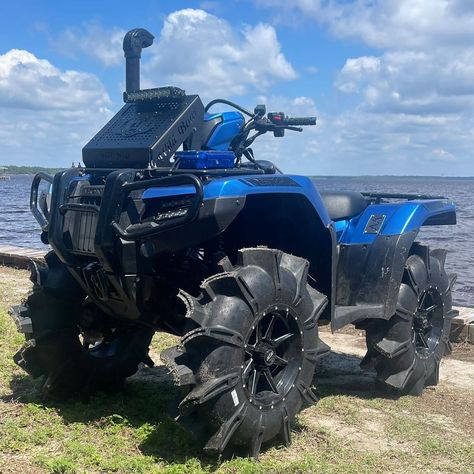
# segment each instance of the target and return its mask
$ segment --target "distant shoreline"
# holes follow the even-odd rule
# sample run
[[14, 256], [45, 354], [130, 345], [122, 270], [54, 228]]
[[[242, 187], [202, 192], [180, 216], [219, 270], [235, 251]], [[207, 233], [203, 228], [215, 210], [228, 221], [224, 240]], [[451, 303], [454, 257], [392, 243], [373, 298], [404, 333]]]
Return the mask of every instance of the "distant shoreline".
[[[474, 180], [474, 176], [469, 176], [463, 177], [455, 176], [405, 175], [353, 175], [349, 176], [347, 175], [311, 175], [310, 178], [325, 179], [331, 179], [329, 180], [337, 179], [341, 180], [362, 179], [383, 179], [406, 180], [426, 179], [447, 180]], [[10, 175], [22, 175], [20, 174], [28, 175], [35, 174], [39, 172], [44, 172], [52, 175], [69, 168], [53, 168], [29, 166], [22, 166], [7, 165], [3, 166], [0, 166], [0, 173], [4, 173]], [[285, 174], [300, 174], [298, 173], [289, 172]]]
[[23, 175], [21, 174], [28, 175], [35, 174], [40, 172], [44, 172], [50, 174], [54, 174], [66, 168], [49, 168], [45, 167], [23, 166], [6, 165], [4, 166], [0, 166], [0, 173], [10, 175]]

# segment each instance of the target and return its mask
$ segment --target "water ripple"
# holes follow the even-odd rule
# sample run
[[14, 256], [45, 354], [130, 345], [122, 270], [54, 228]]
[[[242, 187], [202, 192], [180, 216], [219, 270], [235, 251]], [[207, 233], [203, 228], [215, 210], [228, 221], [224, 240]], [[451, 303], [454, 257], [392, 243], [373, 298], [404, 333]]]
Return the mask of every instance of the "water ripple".
[[[474, 264], [474, 253], [472, 249], [472, 236], [474, 232], [474, 203], [472, 199], [474, 188], [474, 180], [431, 179], [425, 178], [403, 180], [387, 178], [382, 179], [356, 178], [339, 180], [315, 177], [314, 181], [319, 190], [333, 190], [340, 189], [357, 191], [438, 194], [447, 196], [456, 202], [458, 209], [458, 226], [424, 227], [420, 233], [421, 240], [428, 242], [432, 248], [446, 248], [449, 252], [446, 271], [458, 273], [458, 281], [454, 295], [456, 303], [474, 307], [474, 273], [471, 269]], [[16, 175], [9, 181], [0, 181], [0, 192], [4, 205], [0, 211], [0, 245], [15, 245], [41, 249], [48, 249], [40, 240], [40, 229], [29, 210], [29, 192], [32, 176]]]

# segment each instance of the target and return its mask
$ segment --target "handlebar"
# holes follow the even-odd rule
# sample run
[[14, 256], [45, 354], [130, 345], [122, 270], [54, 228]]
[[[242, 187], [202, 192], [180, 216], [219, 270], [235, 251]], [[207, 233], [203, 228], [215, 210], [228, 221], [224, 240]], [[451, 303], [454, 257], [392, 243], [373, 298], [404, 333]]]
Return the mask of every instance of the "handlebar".
[[293, 126], [309, 126], [316, 125], [316, 117], [288, 117], [283, 121], [284, 125]]
[[[266, 113], [266, 106], [263, 104], [257, 105], [254, 109], [253, 113], [238, 105], [230, 101], [223, 99], [216, 99], [207, 104], [205, 110], [207, 113], [212, 106], [219, 103], [230, 106], [238, 110], [242, 113], [250, 117], [241, 127], [239, 132], [235, 135], [230, 144], [230, 149], [235, 153], [237, 167], [243, 155], [257, 167], [260, 167], [253, 156], [253, 152], [250, 147], [257, 138], [265, 133], [272, 132], [275, 137], [283, 137], [286, 130], [301, 132], [303, 131], [302, 126], [309, 126], [316, 125], [317, 117], [288, 117], [282, 112], [272, 112]], [[251, 135], [251, 132], [256, 132]]]
[[276, 113], [268, 113], [268, 118], [272, 123], [276, 125], [287, 126], [307, 126], [316, 125], [316, 117], [291, 117], [285, 116], [285, 114], [281, 112]]

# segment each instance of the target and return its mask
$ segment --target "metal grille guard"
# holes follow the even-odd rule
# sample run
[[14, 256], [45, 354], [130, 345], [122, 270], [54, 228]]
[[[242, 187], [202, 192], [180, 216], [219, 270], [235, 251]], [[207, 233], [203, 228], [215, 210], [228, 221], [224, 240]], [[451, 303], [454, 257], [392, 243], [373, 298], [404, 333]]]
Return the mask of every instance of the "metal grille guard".
[[41, 228], [44, 232], [47, 232], [49, 227], [49, 213], [44, 210], [40, 210], [38, 206], [38, 202], [39, 186], [42, 180], [46, 181], [52, 185], [54, 178], [50, 175], [43, 172], [40, 172], [35, 175], [31, 186], [30, 199], [30, 208], [33, 215], [39, 224]]

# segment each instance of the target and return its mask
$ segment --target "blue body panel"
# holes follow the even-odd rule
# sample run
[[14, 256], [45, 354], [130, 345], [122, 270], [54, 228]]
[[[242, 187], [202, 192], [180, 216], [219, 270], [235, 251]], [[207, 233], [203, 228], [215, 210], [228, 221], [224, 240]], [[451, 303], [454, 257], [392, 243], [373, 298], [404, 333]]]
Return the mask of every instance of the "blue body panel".
[[[297, 194], [305, 196], [312, 205], [326, 227], [332, 224], [320, 195], [310, 178], [302, 176], [284, 176], [291, 179], [295, 184], [291, 186], [269, 184], [268, 186], [259, 184], [258, 186], [254, 185], [248, 178], [262, 178], [262, 175], [247, 175], [244, 177], [232, 176], [215, 179], [204, 185], [204, 199], [229, 198], [227, 197], [243, 198], [250, 195], [263, 194]], [[176, 195], [191, 194], [195, 192], [194, 188], [190, 186], [178, 186], [180, 187], [156, 188], [150, 188], [145, 191], [142, 198], [146, 200], [165, 196]], [[283, 175], [276, 175], [275, 176], [280, 177]]]
[[[398, 235], [420, 229], [429, 218], [449, 212], [455, 212], [455, 206], [453, 202], [441, 199], [431, 200], [417, 200], [369, 205], [365, 211], [351, 219], [334, 222], [331, 221], [320, 195], [310, 178], [302, 176], [286, 175], [283, 176], [290, 179], [296, 184], [291, 186], [271, 184], [271, 179], [268, 185], [252, 185], [252, 178], [262, 178], [262, 175], [249, 175], [244, 177], [232, 176], [215, 179], [204, 185], [204, 199], [210, 199], [234, 197], [236, 198], [259, 194], [297, 194], [304, 195], [313, 206], [325, 226], [333, 224], [337, 237], [338, 244], [372, 244], [379, 235]], [[176, 195], [191, 194], [195, 192], [192, 186], [180, 186], [179, 187], [157, 188], [148, 188], [142, 196], [145, 200], [167, 196]], [[384, 216], [383, 223], [377, 233], [369, 233], [365, 230], [372, 215], [379, 215]]]
[[[363, 213], [349, 220], [340, 221], [335, 223], [336, 230], [338, 239], [338, 243], [347, 244], [372, 244], [379, 235], [398, 235], [420, 229], [429, 218], [442, 214], [456, 211], [455, 204], [451, 201], [439, 199], [434, 200], [417, 200], [377, 204], [370, 205]], [[385, 216], [384, 220], [378, 233], [370, 233], [366, 232], [366, 227], [372, 215]]]
[[232, 139], [239, 134], [241, 129], [244, 124], [244, 116], [239, 112], [232, 111], [213, 114], [206, 114], [204, 120], [209, 121], [217, 119], [221, 120], [212, 133], [205, 145], [208, 149], [225, 151], [229, 150]]
[[179, 167], [183, 169], [230, 169], [234, 167], [236, 157], [233, 151], [204, 150], [192, 150], [190, 151], [178, 151], [175, 155], [178, 160], [179, 158]]

